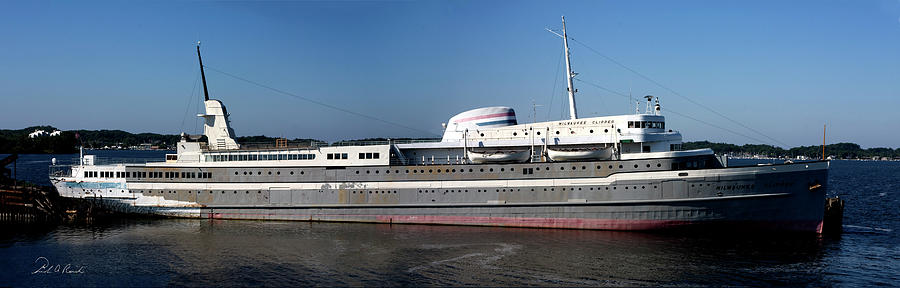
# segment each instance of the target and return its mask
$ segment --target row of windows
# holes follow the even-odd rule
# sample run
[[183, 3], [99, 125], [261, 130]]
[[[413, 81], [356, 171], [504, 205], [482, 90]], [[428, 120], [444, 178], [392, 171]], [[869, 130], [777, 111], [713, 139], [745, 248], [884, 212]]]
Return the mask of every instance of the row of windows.
[[[427, 173], [462, 173], [466, 172], [466, 169], [428, 169]], [[542, 167], [537, 167], [533, 168], [522, 168], [522, 174], [526, 175], [533, 174], [535, 170], [540, 171]], [[411, 170], [405, 170], [405, 174], [414, 173], [412, 174], [426, 173], [425, 169], [413, 169]], [[586, 170], [588, 166], [572, 166], [569, 170]], [[495, 168], [488, 168], [486, 171], [485, 168], [480, 168], [477, 172], [494, 172]], [[558, 170], [565, 171], [568, 167], [562, 166]], [[617, 166], [620, 170], [626, 168], [621, 164]], [[500, 168], [498, 172], [505, 172], [507, 168]], [[384, 170], [384, 174], [390, 174], [392, 170]], [[661, 163], [656, 163], [655, 167], [659, 168], [662, 167]], [[652, 168], [651, 164], [645, 164], [645, 168]], [[608, 165], [607, 169], [614, 169], [614, 165]], [[640, 167], [637, 163], [632, 166], [637, 169]], [[365, 174], [371, 174], [371, 170], [366, 170]], [[544, 170], [549, 171], [551, 167], [544, 167]], [[470, 168], [467, 172], [475, 172], [475, 170]], [[511, 172], [515, 171], [515, 168], [508, 168]], [[379, 174], [381, 170], [375, 170], [374, 173]], [[393, 173], [400, 173], [400, 170], [394, 170]], [[596, 169], [602, 169], [602, 166], [596, 166]], [[361, 174], [358, 169], [354, 174]]]
[[[609, 189], [616, 190], [624, 186], [624, 190], [636, 190], [649, 188], [645, 185], [638, 186], [618, 185], [612, 185], [612, 186], [596, 187], [596, 190], [611, 190]], [[417, 190], [418, 194], [427, 193], [468, 193], [469, 189], [452, 190], [448, 190]], [[355, 191], [354, 191], [350, 190], [352, 194], [397, 194], [396, 190]], [[595, 190], [595, 187], [561, 187], [560, 191], [583, 191], [581, 190], [590, 191]], [[521, 192], [522, 188], [505, 188], [503, 189], [494, 189], [494, 192]], [[173, 194], [179, 191], [169, 190], [167, 191], [158, 191], [157, 193], [161, 194], [166, 193]], [[485, 193], [490, 192], [489, 189], [472, 190], [478, 193]], [[543, 188], [543, 191], [553, 192], [556, 190], [555, 186], [550, 188]], [[532, 192], [536, 191], [536, 188], [529, 188]], [[154, 190], [148, 190], [147, 193], [154, 193]], [[657, 189], [658, 185], [653, 185], [652, 188]], [[236, 195], [239, 191], [231, 191]], [[246, 195], [252, 191], [244, 191]], [[744, 185], [747, 186], [752, 189], [752, 185]], [[185, 191], [188, 193], [193, 193], [193, 191]], [[142, 189], [139, 193], [145, 193]], [[215, 191], [207, 191], [211, 194]], [[258, 195], [262, 191], [256, 191]], [[199, 190], [195, 193], [202, 193]], [[317, 192], [326, 192], [321, 190], [320, 190]], [[225, 194], [224, 190], [220, 193]], [[539, 187], [537, 191], [541, 190]]]
[[379, 159], [380, 155], [381, 154], [376, 152], [374, 153], [359, 153], [359, 159]]
[[665, 122], [657, 121], [628, 121], [628, 128], [646, 128], [661, 129], [665, 129]]
[[207, 179], [212, 178], [212, 172], [158, 172], [152, 171], [148, 172], [142, 171], [136, 171], [134, 172], [124, 172], [124, 177], [129, 178], [184, 178], [189, 179], [194, 178]]
[[311, 160], [315, 159], [315, 154], [240, 154], [229, 154], [227, 155], [206, 155], [205, 159], [208, 162], [240, 161], [259, 161], [282, 160]]
[[[562, 133], [558, 130], [554, 132], [556, 135], [560, 135]], [[575, 130], [569, 130], [570, 135], [571, 134], [576, 134]], [[605, 129], [604, 128], [603, 133], [609, 133], [609, 129]], [[518, 132], [514, 132], [513, 131], [512, 136], [518, 136]], [[589, 133], [593, 133], [596, 131], [590, 128]], [[541, 132], [540, 131], [536, 131], [536, 135], [540, 136]], [[478, 134], [482, 137], [486, 135], [483, 133]], [[524, 135], [529, 135], [528, 132], [524, 132]], [[617, 128], [617, 132], [621, 132], [621, 130]]]
[[329, 160], [333, 160], [348, 159], [348, 153], [328, 153], [327, 155], [327, 159]]

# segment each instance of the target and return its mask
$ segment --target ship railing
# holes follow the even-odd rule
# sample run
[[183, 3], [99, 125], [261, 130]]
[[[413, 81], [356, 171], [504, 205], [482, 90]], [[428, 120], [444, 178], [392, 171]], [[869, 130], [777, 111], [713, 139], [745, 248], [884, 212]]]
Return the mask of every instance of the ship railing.
[[68, 177], [72, 176], [72, 167], [78, 165], [64, 164], [58, 164], [56, 165], [51, 165], [49, 168], [49, 173], [48, 173], [50, 177]]
[[390, 165], [402, 165], [419, 166], [442, 165], [459, 165], [470, 164], [465, 158], [461, 157], [432, 157], [424, 156], [419, 158], [413, 157], [406, 160], [408, 161], [403, 161], [397, 158], [392, 158], [390, 161]]
[[[95, 155], [93, 165], [118, 165], [145, 164], [151, 162], [163, 162], [166, 160], [158, 157], [148, 157], [128, 158], [106, 157], [96, 157]], [[76, 166], [81, 165], [78, 157], [59, 161], [57, 166], [61, 166], [65, 165]]]
[[[315, 149], [321, 147], [335, 147], [358, 146], [369, 146], [395, 144], [428, 143], [440, 142], [440, 139], [401, 139], [399, 140], [346, 140], [330, 143], [322, 141], [288, 141], [277, 144], [274, 142], [252, 142], [240, 143], [242, 150], [271, 150], [294, 149]], [[201, 149], [208, 150], [208, 146], [201, 144]]]

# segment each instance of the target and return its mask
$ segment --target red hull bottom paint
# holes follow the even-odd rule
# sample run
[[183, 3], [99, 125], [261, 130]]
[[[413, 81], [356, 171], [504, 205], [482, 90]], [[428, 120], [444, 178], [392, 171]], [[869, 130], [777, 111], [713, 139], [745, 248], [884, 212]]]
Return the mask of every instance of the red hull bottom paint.
[[662, 230], [694, 226], [735, 224], [748, 229], [767, 230], [802, 231], [822, 233], [822, 221], [726, 221], [722, 223], [716, 222], [698, 222], [667, 220], [634, 220], [600, 219], [562, 218], [527, 218], [493, 217], [445, 216], [377, 216], [377, 222], [423, 224], [466, 225], [499, 226], [512, 227], [553, 228], [632, 231], [651, 230]]
[[711, 231], [726, 230], [751, 231], [756, 230], [813, 232], [822, 233], [823, 220], [802, 221], [798, 220], [766, 221], [759, 220], [753, 221], [687, 221], [665, 220], [633, 220], [611, 219], [513, 217], [446, 216], [378, 215], [343, 215], [283, 214], [229, 213], [217, 212], [208, 214], [203, 218], [220, 219], [258, 219], [281, 220], [337, 222], [353, 222], [407, 224], [452, 225], [540, 228], [585, 229], [596, 230], [643, 231], [709, 227]]

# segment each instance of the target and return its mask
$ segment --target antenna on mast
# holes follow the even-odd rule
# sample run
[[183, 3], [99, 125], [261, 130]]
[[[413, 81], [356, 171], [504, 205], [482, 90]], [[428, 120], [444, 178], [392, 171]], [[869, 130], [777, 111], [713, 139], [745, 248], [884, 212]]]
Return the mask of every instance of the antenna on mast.
[[539, 107], [544, 106], [535, 103], [534, 99], [532, 99], [532, 106], [533, 110], [532, 117], [532, 123], [535, 123], [536, 121], [536, 108]]
[[205, 77], [205, 75], [202, 62], [202, 58], [200, 52], [200, 41], [198, 41], [197, 44], [197, 50], [198, 58], [201, 70], [201, 76], [203, 84], [204, 91], [205, 101], [208, 101], [209, 99], [207, 85]]
[[578, 91], [574, 87], [573, 80], [577, 73], [573, 72], [571, 67], [569, 47], [568, 46], [566, 29], [564, 16], [562, 16], [562, 22], [563, 28], [562, 35], [549, 29], [546, 30], [564, 39], [564, 45], [566, 60], [566, 75], [568, 87], [567, 88], [569, 99], [569, 105], [570, 119], [573, 120], [577, 119], [577, 112], [574, 95]]

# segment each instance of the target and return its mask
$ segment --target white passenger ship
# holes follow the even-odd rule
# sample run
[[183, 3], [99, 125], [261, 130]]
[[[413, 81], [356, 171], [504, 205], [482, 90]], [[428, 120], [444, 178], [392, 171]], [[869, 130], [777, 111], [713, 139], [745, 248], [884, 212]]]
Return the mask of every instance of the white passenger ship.
[[236, 142], [225, 106], [219, 100], [209, 99], [204, 75], [205, 109], [204, 142], [183, 133], [175, 154], [167, 155], [165, 161], [142, 164], [95, 165], [93, 155], [86, 155], [68, 171], [51, 175], [52, 182], [62, 197], [93, 199], [121, 212], [195, 218], [329, 221], [632, 230], [648, 230], [713, 225], [717, 226], [821, 232], [828, 161], [773, 165], [730, 167], [726, 157], [716, 157], [710, 149], [681, 151], [682, 135], [666, 125], [658, 100], [648, 96], [646, 113], [588, 118], [578, 118], [564, 21], [562, 34], [566, 55], [570, 120], [519, 124], [513, 108], [491, 107], [470, 110], [449, 118], [440, 142], [391, 141], [335, 145], [311, 145], [304, 147], [247, 148]]

